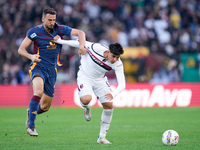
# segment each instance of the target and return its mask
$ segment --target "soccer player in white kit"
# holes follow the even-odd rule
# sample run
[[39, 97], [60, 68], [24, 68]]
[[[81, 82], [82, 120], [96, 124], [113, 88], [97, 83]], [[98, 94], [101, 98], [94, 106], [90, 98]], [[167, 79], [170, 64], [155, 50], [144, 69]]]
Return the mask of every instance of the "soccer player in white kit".
[[[86, 51], [84, 55], [81, 55], [81, 64], [79, 68], [77, 79], [77, 83], [79, 92], [80, 102], [84, 109], [84, 116], [87, 121], [91, 121], [91, 109], [90, 102], [92, 99], [92, 90], [96, 96], [103, 106], [103, 110], [101, 118], [101, 124], [99, 136], [96, 143], [108, 144], [112, 144], [106, 139], [106, 135], [110, 125], [112, 119], [113, 109], [113, 100], [119, 93], [125, 89], [125, 81], [123, 65], [122, 61], [120, 60], [120, 56], [124, 51], [121, 45], [117, 43], [108, 45], [109, 47], [104, 46], [98, 43], [94, 43], [86, 41], [85, 46]], [[118, 85], [115, 91], [112, 91], [105, 75], [106, 71], [107, 72], [114, 69], [117, 79]], [[54, 41], [60, 44], [66, 44], [73, 47], [79, 47], [79, 42], [75, 40], [61, 40], [60, 38]]]

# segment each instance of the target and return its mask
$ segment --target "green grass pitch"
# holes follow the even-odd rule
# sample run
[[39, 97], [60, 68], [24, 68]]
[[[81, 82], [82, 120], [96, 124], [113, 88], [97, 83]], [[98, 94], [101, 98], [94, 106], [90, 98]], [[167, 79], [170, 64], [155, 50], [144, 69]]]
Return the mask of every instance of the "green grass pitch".
[[[83, 109], [79, 108], [61, 108], [53, 107], [47, 112], [37, 116], [36, 123], [36, 128], [39, 135], [38, 137], [32, 137], [26, 134], [25, 122], [26, 118], [26, 108], [0, 108], [0, 150], [69, 150], [97, 150], [101, 149], [120, 150], [184, 150], [195, 150], [200, 149], [200, 108], [126, 108], [115, 108], [112, 122], [109, 130], [107, 134], [107, 139], [114, 144], [108, 145], [103, 145], [96, 142], [99, 133], [100, 125], [100, 119], [102, 111], [102, 108], [92, 108], [92, 118], [90, 122], [85, 121], [83, 114]], [[180, 139], [178, 144], [175, 146], [164, 146], [161, 139], [163, 132], [168, 129], [175, 129], [179, 134]]]

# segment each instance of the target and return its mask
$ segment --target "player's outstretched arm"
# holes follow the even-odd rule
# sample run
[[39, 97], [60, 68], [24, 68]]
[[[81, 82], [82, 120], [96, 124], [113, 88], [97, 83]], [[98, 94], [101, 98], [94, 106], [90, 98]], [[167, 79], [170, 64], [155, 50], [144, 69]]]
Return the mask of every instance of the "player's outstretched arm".
[[118, 85], [114, 92], [111, 92], [111, 93], [113, 97], [114, 98], [125, 89], [126, 85], [124, 73], [123, 69], [123, 65], [122, 65], [116, 70], [115, 71], [116, 76], [118, 84]]
[[77, 47], [78, 49], [80, 44], [78, 40], [63, 40], [59, 37], [56, 41], [55, 37], [54, 39], [56, 42], [56, 43], [60, 44], [64, 44], [68, 45], [72, 47]]
[[80, 58], [80, 55], [84, 55], [88, 52], [87, 51], [85, 48], [85, 44], [86, 40], [85, 37], [85, 33], [83, 31], [76, 29], [73, 28], [71, 32], [71, 35], [74, 36], [78, 36], [79, 41], [80, 43], [79, 48], [79, 52], [78, 53]]
[[115, 70], [116, 76], [118, 83], [118, 85], [114, 92], [109, 93], [105, 94], [105, 98], [108, 100], [112, 100], [114, 98], [125, 89], [126, 84], [125, 81], [125, 77], [123, 71], [123, 67], [122, 66], [117, 70]]
[[39, 55], [38, 54], [34, 54], [34, 55], [28, 53], [26, 50], [31, 43], [32, 42], [27, 36], [22, 42], [19, 48], [18, 47], [18, 52], [20, 55], [25, 57], [29, 59], [33, 62], [40, 62], [41, 60], [40, 58], [39, 60]]

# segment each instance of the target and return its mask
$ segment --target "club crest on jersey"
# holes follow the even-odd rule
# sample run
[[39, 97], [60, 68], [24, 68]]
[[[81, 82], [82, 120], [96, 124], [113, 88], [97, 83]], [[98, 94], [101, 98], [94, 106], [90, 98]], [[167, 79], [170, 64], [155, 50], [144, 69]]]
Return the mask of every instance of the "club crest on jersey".
[[29, 36], [32, 38], [33, 38], [37, 36], [37, 35], [38, 34], [34, 33]]
[[81, 90], [83, 88], [83, 84], [81, 84], [80, 87]]

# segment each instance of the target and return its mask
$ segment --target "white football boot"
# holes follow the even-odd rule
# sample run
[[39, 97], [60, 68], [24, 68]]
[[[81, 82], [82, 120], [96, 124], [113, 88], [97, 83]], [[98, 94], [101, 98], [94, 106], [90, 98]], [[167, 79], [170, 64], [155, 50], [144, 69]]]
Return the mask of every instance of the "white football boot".
[[27, 115], [27, 118], [25, 124], [27, 129], [28, 129], [29, 121], [29, 113], [30, 109], [28, 107], [26, 111]]
[[90, 121], [91, 119], [91, 106], [86, 107], [88, 108], [84, 108], [84, 116], [86, 121]]
[[97, 143], [106, 144], [113, 144], [106, 139], [107, 138], [98, 137], [97, 142]]
[[35, 128], [33, 127], [31, 127], [27, 129], [27, 134], [29, 134], [31, 136], [36, 136], [37, 138], [38, 134]]

